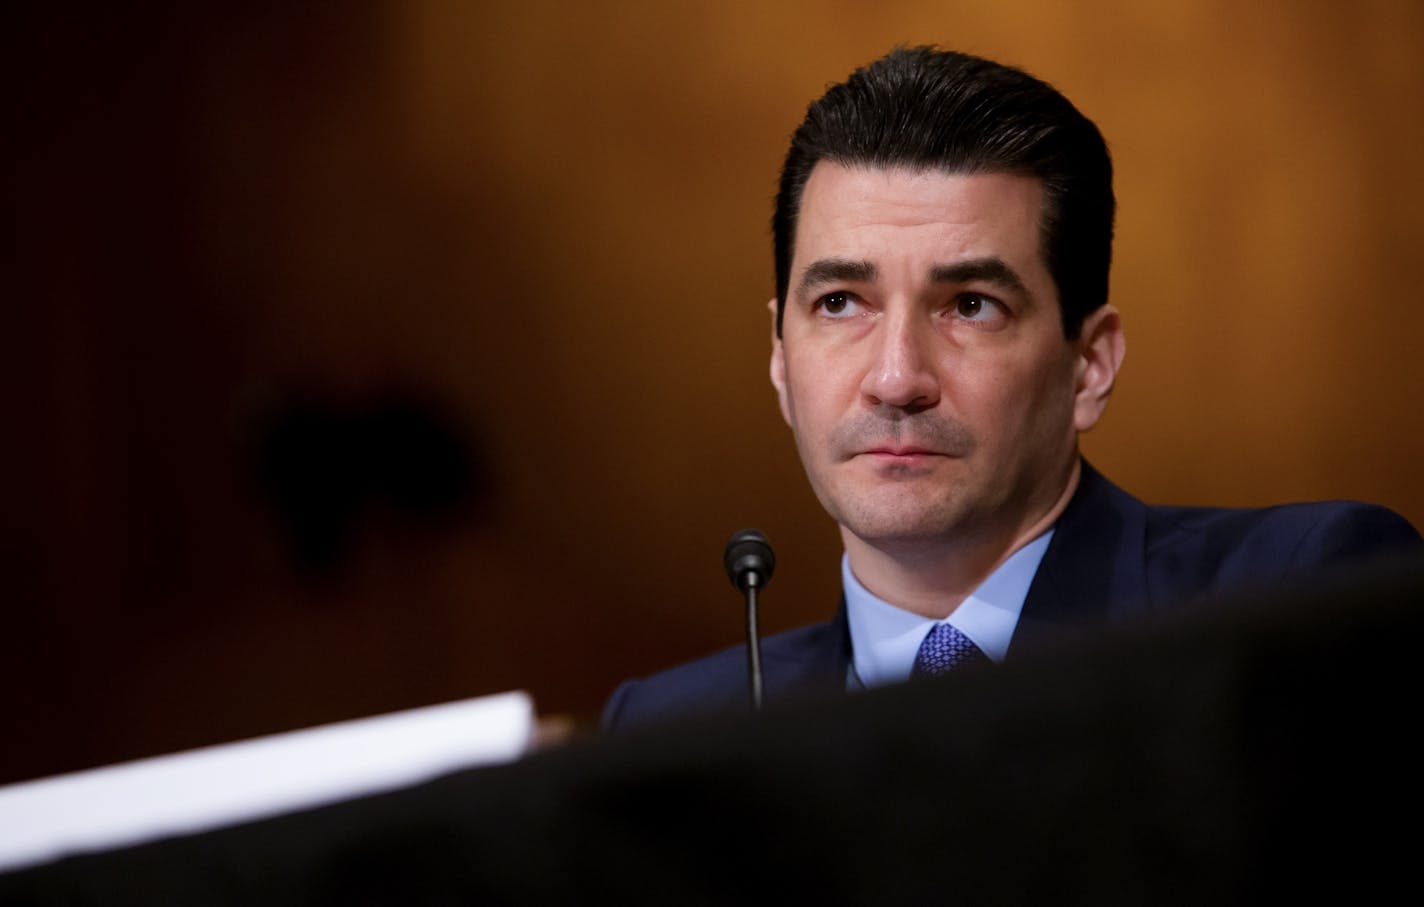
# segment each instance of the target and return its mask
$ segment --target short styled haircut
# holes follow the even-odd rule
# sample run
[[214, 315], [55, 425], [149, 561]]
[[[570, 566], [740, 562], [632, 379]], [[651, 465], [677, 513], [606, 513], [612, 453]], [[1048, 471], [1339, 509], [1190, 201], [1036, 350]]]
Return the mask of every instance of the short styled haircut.
[[1016, 173], [1039, 178], [1045, 191], [1040, 221], [1040, 250], [1059, 295], [1064, 333], [1070, 341], [1079, 335], [1084, 318], [1107, 301], [1115, 206], [1110, 156], [1098, 128], [1050, 85], [1020, 70], [966, 54], [923, 46], [896, 49], [835, 85], [809, 107], [805, 118], [794, 134], [782, 170], [772, 223], [777, 287], [777, 336], [781, 334], [802, 193], [816, 163], [825, 160], [846, 166], [899, 167], [959, 174]]

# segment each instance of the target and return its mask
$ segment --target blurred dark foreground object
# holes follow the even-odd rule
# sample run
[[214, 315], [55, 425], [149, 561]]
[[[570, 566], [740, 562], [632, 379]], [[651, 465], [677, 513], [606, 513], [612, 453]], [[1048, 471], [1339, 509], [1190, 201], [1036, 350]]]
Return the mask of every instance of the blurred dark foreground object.
[[1416, 739], [1424, 564], [1413, 559], [1319, 582], [1266, 601], [1228, 600], [1008, 666], [841, 699], [770, 708], [758, 716], [669, 727], [617, 740], [581, 740], [504, 767], [459, 773], [413, 788], [229, 829], [65, 861], [0, 878], [0, 904], [191, 904], [718, 903], [918, 904], [954, 900], [964, 903], [1258, 903], [1286, 896], [1338, 894], [1362, 901], [1413, 882], [1421, 745]]

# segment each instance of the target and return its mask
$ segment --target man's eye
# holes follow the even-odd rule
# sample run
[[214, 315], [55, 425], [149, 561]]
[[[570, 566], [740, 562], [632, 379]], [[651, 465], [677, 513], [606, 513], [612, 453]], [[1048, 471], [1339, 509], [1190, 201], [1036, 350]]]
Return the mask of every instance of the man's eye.
[[833, 317], [845, 317], [852, 314], [856, 311], [856, 301], [851, 294], [844, 292], [835, 292], [826, 295], [817, 300], [816, 307], [823, 314]]
[[955, 314], [961, 319], [977, 322], [988, 322], [997, 320], [1003, 316], [1004, 310], [998, 302], [990, 297], [975, 293], [965, 293], [959, 295], [955, 301]]

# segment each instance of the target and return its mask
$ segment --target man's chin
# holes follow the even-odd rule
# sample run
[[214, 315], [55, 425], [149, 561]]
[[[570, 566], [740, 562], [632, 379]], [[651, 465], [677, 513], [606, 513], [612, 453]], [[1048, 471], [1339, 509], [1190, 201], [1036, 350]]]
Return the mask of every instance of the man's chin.
[[844, 529], [868, 544], [887, 546], [978, 543], [986, 531], [995, 526], [1002, 506], [976, 495], [955, 495], [956, 487], [941, 483], [907, 482], [879, 484], [872, 488], [840, 489], [842, 494], [821, 496], [827, 510]]
[[877, 547], [895, 547], [951, 544], [962, 531], [963, 522], [951, 513], [937, 512], [903, 513], [872, 513], [852, 511], [838, 521], [843, 528], [867, 544]]

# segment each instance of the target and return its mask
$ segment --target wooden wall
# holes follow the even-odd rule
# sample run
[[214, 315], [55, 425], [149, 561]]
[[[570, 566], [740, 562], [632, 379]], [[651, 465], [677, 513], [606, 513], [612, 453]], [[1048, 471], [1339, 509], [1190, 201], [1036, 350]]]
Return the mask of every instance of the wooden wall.
[[515, 687], [533, 691], [542, 711], [590, 720], [615, 682], [739, 640], [741, 604], [720, 570], [721, 545], [735, 528], [760, 526], [775, 542], [781, 566], [763, 604], [767, 632], [828, 615], [838, 595], [838, 536], [809, 492], [765, 378], [772, 280], [767, 222], [780, 155], [806, 104], [828, 84], [898, 43], [939, 43], [1020, 65], [1056, 84], [1104, 129], [1116, 158], [1120, 214], [1112, 299], [1124, 313], [1130, 350], [1113, 407], [1085, 450], [1118, 483], [1154, 502], [1250, 505], [1349, 496], [1387, 503], [1424, 527], [1424, 306], [1418, 285], [1424, 226], [1424, 6], [1414, 2], [1028, 2], [498, 2], [237, 5], [230, 11], [10, 11], [4, 41], [15, 105], [10, 192], [17, 225], [5, 293], [5, 634], [0, 646], [7, 719], [0, 782]]

